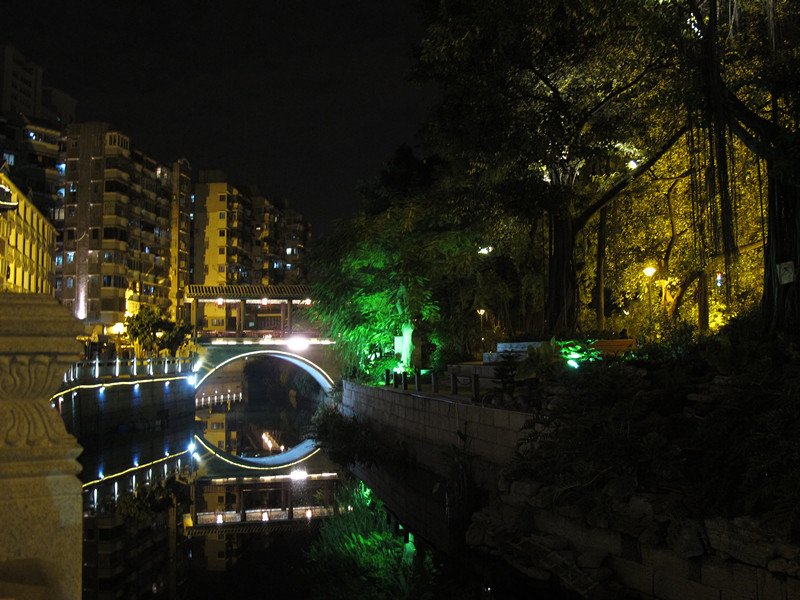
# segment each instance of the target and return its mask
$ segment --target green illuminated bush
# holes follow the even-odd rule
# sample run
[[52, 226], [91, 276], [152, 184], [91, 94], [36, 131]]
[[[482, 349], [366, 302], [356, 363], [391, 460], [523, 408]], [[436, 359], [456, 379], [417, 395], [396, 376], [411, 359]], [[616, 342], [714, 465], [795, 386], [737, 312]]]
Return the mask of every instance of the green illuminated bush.
[[423, 598], [434, 574], [431, 558], [427, 555], [421, 555], [410, 539], [408, 543], [397, 525], [390, 523], [381, 501], [362, 483], [340, 489], [337, 499], [338, 512], [323, 523], [318, 538], [308, 551], [308, 557], [313, 564], [314, 597], [333, 600], [358, 598], [383, 599]]

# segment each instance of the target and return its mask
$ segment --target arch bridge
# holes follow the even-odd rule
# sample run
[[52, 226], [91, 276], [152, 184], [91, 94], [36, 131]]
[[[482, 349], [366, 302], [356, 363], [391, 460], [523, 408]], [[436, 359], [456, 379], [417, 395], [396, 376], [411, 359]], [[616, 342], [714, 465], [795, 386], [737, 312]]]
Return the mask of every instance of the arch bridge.
[[308, 285], [246, 285], [210, 286], [190, 285], [187, 289], [186, 301], [191, 303], [192, 326], [198, 354], [195, 366], [197, 388], [218, 370], [235, 361], [257, 356], [269, 356], [287, 361], [307, 372], [327, 393], [340, 373], [341, 365], [336, 357], [330, 340], [320, 339], [316, 333], [296, 327], [295, 315], [311, 304]]

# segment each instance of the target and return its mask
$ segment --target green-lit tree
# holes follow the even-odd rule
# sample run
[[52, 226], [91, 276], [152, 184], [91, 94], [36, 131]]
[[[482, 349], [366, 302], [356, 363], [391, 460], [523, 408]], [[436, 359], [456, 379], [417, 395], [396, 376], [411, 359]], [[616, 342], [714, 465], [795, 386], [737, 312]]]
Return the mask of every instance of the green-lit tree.
[[[419, 359], [412, 358], [412, 348], [428, 338], [439, 322], [443, 298], [435, 293], [446, 285], [444, 281], [473, 273], [480, 258], [476, 234], [458, 223], [436, 203], [430, 192], [431, 166], [418, 161], [403, 149], [375, 180], [361, 186], [366, 209], [354, 218], [338, 224], [336, 231], [315, 248], [312, 274], [315, 316], [322, 327], [337, 343], [347, 359], [365, 373], [381, 373], [387, 368], [419, 366]], [[402, 350], [396, 354], [395, 338], [402, 338]], [[467, 302], [473, 306], [474, 293]]]

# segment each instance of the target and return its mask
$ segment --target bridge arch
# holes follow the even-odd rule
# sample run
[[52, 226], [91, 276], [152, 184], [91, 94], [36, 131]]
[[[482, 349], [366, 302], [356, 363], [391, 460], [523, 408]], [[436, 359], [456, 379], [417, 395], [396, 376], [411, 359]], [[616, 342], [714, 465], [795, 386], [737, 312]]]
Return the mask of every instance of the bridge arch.
[[319, 384], [323, 391], [327, 393], [332, 389], [334, 382], [332, 378], [323, 367], [307, 358], [293, 352], [269, 349], [260, 349], [233, 353], [225, 357], [215, 357], [209, 353], [203, 360], [203, 367], [208, 369], [197, 379], [194, 385], [195, 389], [199, 388], [203, 382], [220, 369], [229, 364], [253, 356], [267, 356], [281, 359], [293, 364], [306, 372]]

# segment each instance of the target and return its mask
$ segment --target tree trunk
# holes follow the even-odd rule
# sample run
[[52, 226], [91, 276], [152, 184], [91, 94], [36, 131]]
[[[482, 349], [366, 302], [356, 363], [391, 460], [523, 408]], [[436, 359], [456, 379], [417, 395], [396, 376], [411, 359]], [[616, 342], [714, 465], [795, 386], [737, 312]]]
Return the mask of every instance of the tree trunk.
[[698, 314], [698, 330], [701, 332], [706, 332], [709, 328], [709, 308], [708, 275], [704, 270], [699, 273], [697, 292]]
[[606, 229], [607, 207], [603, 207], [600, 211], [599, 218], [596, 258], [595, 309], [596, 307], [596, 329], [600, 332], [605, 330], [605, 275], [606, 253]]
[[762, 304], [766, 327], [771, 334], [780, 333], [796, 333], [800, 324], [800, 293], [795, 274], [800, 256], [800, 215], [797, 204], [800, 190], [789, 178], [773, 166], [773, 161], [768, 161], [769, 176], [768, 221], [768, 237], [765, 252], [764, 291]]
[[546, 327], [550, 335], [570, 335], [574, 330], [576, 322], [576, 308], [575, 304], [576, 278], [574, 260], [574, 245], [573, 224], [571, 216], [560, 216], [552, 215], [551, 220], [551, 253], [549, 263], [548, 284], [548, 298], [546, 312], [547, 318]]

